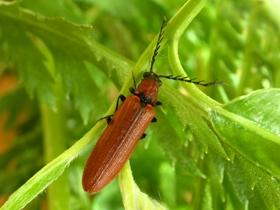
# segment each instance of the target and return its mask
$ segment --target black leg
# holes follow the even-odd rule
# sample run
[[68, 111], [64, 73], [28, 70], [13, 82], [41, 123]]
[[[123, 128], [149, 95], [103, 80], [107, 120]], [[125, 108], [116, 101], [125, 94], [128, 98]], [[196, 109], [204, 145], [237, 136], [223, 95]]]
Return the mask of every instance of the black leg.
[[113, 114], [111, 115], [105, 116], [101, 118], [99, 118], [96, 122], [96, 123], [101, 120], [106, 119], [108, 125], [112, 120]]
[[109, 123], [110, 125], [110, 123], [112, 120], [112, 116], [108, 116], [106, 120], [108, 125]]
[[124, 95], [119, 95], [119, 97], [118, 97], [115, 109], [115, 113], [117, 111], [119, 104], [119, 100], [122, 100], [120, 101], [124, 102], [126, 98]]
[[[96, 122], [96, 123], [101, 120], [106, 119], [108, 125], [112, 120], [112, 118], [114, 114], [110, 114], [112, 115], [108, 115], [98, 119]], [[126, 97], [123, 95], [119, 95], [119, 97], [118, 97], [115, 109], [115, 113], [117, 111], [119, 104], [120, 99], [123, 103], [125, 101]]]
[[131, 94], [135, 95], [135, 89], [132, 87], [130, 87], [129, 90]]
[[154, 117], [151, 122], [153, 122], [151, 123], [157, 122], [157, 118], [155, 117]]
[[145, 138], [147, 134], [145, 133], [144, 132], [140, 139], [144, 139]]
[[162, 105], [162, 102], [158, 101], [156, 102], [156, 106], [158, 106]]
[[124, 102], [126, 98], [124, 95], [120, 95], [119, 97], [122, 102]]

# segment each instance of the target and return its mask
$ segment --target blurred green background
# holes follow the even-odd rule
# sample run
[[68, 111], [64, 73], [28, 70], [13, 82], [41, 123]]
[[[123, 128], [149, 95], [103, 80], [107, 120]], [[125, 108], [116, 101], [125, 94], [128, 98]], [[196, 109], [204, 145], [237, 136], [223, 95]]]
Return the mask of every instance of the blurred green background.
[[[187, 1], [181, 0], [130, 0], [71, 0], [45, 1], [23, 0], [18, 2], [8, 1], [0, 1], [0, 204], [4, 203], [7, 198], [47, 163], [72, 145], [92, 127], [97, 119], [104, 116], [118, 95], [121, 87], [130, 76], [132, 67], [159, 31], [163, 18], [171, 19]], [[280, 86], [280, 38], [279, 33], [280, 19], [279, 15], [280, 5], [276, 0], [226, 0], [207, 0], [203, 8], [181, 37], [179, 47], [180, 61], [188, 76], [200, 80], [211, 81], [216, 80], [223, 81], [225, 85], [200, 89], [221, 104], [225, 104], [240, 96], [259, 89], [276, 88]], [[278, 177], [261, 167], [259, 169], [275, 178], [268, 189], [259, 188], [254, 193], [249, 190], [250, 186], [254, 188], [251, 181], [234, 179], [226, 174], [225, 159], [203, 145], [195, 142], [197, 136], [193, 134], [187, 124], [177, 119], [174, 113], [174, 109], [168, 102], [168, 97], [164, 94], [163, 99], [164, 104], [158, 113], [158, 123], [151, 125], [147, 132], [147, 137], [139, 143], [130, 161], [134, 179], [140, 190], [170, 209], [175, 210], [204, 209], [280, 209], [279, 204], [280, 186]], [[92, 143], [82, 151], [79, 157], [73, 161], [54, 185], [41, 193], [23, 209], [66, 209], [77, 210], [90, 209], [113, 210], [124, 209], [121, 194], [116, 179], [99, 193], [90, 197], [82, 190], [81, 179], [84, 164], [93, 146]], [[157, 59], [156, 72], [163, 74], [172, 74], [168, 62], [168, 47], [164, 47]], [[166, 82], [172, 86], [186, 94], [185, 90], [175, 83]], [[213, 173], [211, 164], [204, 159], [210, 159], [218, 170]], [[56, 199], [65, 204], [65, 207], [55, 207]], [[95, 139], [99, 136], [104, 126], [97, 131]], [[266, 198], [265, 193], [272, 194], [274, 198]], [[140, 81], [141, 76], [136, 74], [136, 80]], [[255, 174], [257, 170], [252, 168], [251, 172]], [[233, 183], [238, 183], [238, 191]], [[279, 131], [279, 122], [275, 132]], [[230, 157], [235, 152], [228, 152]], [[212, 189], [216, 185], [219, 190]], [[250, 182], [249, 186], [243, 182]]]

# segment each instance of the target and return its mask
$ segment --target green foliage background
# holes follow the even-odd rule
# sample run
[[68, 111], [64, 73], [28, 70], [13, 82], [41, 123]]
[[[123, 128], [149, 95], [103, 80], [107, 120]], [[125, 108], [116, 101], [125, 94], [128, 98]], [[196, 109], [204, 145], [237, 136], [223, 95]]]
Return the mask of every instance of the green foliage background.
[[[279, 13], [280, 5], [275, 1], [240, 0], [232, 1], [176, 0], [130, 0], [100, 0], [44, 1], [25, 0], [21, 1], [0, 1], [0, 73], [16, 75], [20, 82], [18, 88], [0, 98], [0, 112], [9, 112], [9, 118], [6, 129], [16, 128], [20, 133], [10, 149], [0, 157], [0, 195], [11, 195], [1, 209], [41, 209], [47, 198], [48, 209], [130, 209], [169, 209], [176, 210], [191, 209], [212, 210], [250, 209], [275, 210], [280, 209], [280, 89], [280, 76]], [[81, 178], [84, 163], [93, 145], [105, 126], [104, 122], [94, 123], [97, 119], [113, 112], [118, 93], [128, 94], [128, 89], [132, 84], [132, 71], [139, 82], [143, 72], [148, 67], [163, 16], [169, 19], [161, 51], [156, 64], [156, 72], [163, 74], [183, 75], [208, 81], [221, 80], [225, 85], [199, 89], [195, 85], [164, 81], [159, 97], [163, 104], [157, 111], [158, 123], [150, 126], [146, 140], [140, 142], [130, 161], [131, 167], [127, 164], [118, 179], [92, 198], [82, 191]], [[28, 113], [28, 120], [19, 128], [15, 126], [15, 120], [22, 111]]]

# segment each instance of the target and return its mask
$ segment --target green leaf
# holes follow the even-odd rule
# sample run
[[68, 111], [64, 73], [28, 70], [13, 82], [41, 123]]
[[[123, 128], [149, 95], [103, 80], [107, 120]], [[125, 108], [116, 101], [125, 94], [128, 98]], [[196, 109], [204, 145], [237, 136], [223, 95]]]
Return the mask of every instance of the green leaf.
[[227, 152], [233, 155], [231, 159], [232, 163], [228, 163], [226, 172], [233, 187], [243, 204], [247, 203], [250, 209], [255, 209], [256, 200], [263, 209], [280, 209], [279, 202], [280, 198], [279, 194], [280, 186], [280, 170], [279, 166], [280, 152], [280, 139], [279, 135], [280, 129], [280, 114], [279, 103], [280, 89], [265, 89], [256, 91], [248, 95], [238, 98], [224, 106], [227, 111], [223, 110], [212, 111], [212, 117], [215, 128], [218, 132], [223, 143], [228, 148]]
[[248, 157], [248, 159], [258, 166], [263, 167], [270, 173], [280, 179], [280, 170], [278, 161], [280, 157], [279, 151], [280, 147], [280, 136], [279, 138], [280, 131], [279, 126], [280, 122], [279, 118], [280, 114], [279, 103], [279, 95], [280, 93], [278, 89], [269, 89], [267, 90], [263, 90], [257, 91], [243, 97], [239, 98], [228, 104], [224, 107], [231, 112], [213, 112], [213, 120], [217, 129], [222, 136], [231, 147], [239, 152], [243, 156]]
[[[17, 2], [0, 2], [0, 23], [1, 27], [0, 40], [1, 44], [0, 51], [5, 55], [4, 60], [15, 65], [18, 70], [21, 79], [24, 85], [31, 96], [35, 94], [43, 101], [47, 102], [50, 106], [54, 107], [56, 102], [53, 91], [53, 86], [61, 77], [65, 97], [69, 96], [73, 96], [76, 107], [82, 114], [83, 118], [87, 123], [88, 117], [93, 110], [94, 105], [89, 105], [94, 103], [96, 97], [92, 93], [95, 87], [87, 68], [85, 66], [85, 61], [91, 62], [105, 71], [110, 78], [112, 77], [118, 87], [126, 76], [126, 71], [128, 71], [130, 66], [130, 62], [111, 52], [94, 41], [92, 34], [94, 31], [92, 26], [78, 25], [69, 22], [63, 18], [49, 18], [20, 7]], [[51, 72], [47, 67], [49, 60], [52, 60], [55, 71]]]

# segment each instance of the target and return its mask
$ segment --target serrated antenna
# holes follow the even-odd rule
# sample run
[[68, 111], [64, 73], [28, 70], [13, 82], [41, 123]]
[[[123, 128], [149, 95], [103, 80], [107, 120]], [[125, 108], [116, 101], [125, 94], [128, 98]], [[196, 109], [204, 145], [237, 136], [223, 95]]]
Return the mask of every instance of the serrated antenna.
[[189, 78], [185, 76], [180, 75], [176, 76], [172, 75], [158, 75], [159, 78], [163, 78], [172, 80], [181, 81], [194, 84], [196, 85], [205, 86], [221, 85], [225, 84], [221, 81], [216, 81], [206, 82], [202, 80], [197, 80]]
[[153, 70], [153, 66], [155, 62], [156, 57], [158, 54], [160, 48], [160, 44], [163, 39], [164, 31], [165, 33], [165, 28], [167, 24], [167, 20], [165, 17], [161, 25], [160, 32], [158, 36], [158, 37], [155, 49], [154, 48], [154, 52], [151, 60], [150, 71], [148, 72], [152, 72]]

